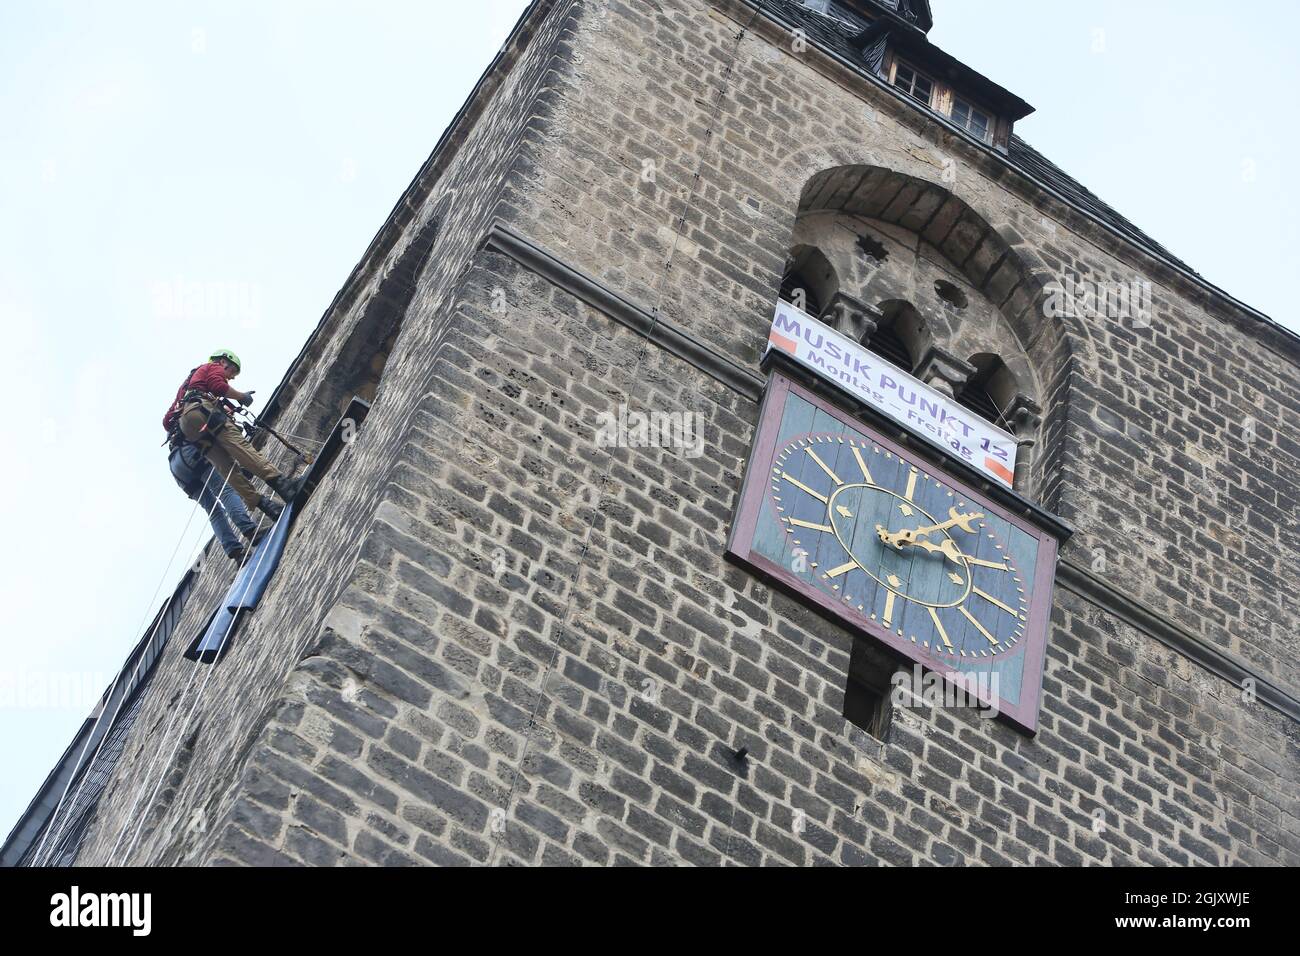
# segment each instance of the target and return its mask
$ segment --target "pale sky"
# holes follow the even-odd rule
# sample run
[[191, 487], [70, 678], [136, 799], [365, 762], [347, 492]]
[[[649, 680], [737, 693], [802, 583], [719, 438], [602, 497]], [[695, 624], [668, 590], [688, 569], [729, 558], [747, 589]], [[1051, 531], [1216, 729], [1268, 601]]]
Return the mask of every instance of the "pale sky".
[[[327, 0], [103, 3], [11, 0], [0, 7], [0, 323], [8, 353], [0, 502], [9, 545], [0, 552], [0, 595], [8, 620], [0, 641], [0, 833], [6, 835], [209, 531], [200, 515], [180, 537], [192, 507], [168, 475], [160, 419], [184, 374], [214, 348], [232, 348], [245, 362], [239, 385], [266, 399], [522, 11], [525, 0], [476, 0], [472, 3]], [[1300, 325], [1288, 294], [1297, 272], [1298, 189], [1290, 166], [1300, 147], [1289, 99], [1300, 80], [1292, 49], [1300, 17], [1284, 0], [1236, 7], [1206, 0], [1055, 2], [934, 0], [936, 43], [1026, 99], [1040, 111], [1017, 128], [1026, 139], [1216, 284], [1294, 329]], [[44, 706], [27, 693], [54, 678], [87, 685], [87, 698]]]

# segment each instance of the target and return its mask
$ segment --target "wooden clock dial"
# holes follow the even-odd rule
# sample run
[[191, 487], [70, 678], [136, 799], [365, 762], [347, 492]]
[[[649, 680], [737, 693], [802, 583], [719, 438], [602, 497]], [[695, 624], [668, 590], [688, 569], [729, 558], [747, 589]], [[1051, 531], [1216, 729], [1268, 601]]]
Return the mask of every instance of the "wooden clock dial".
[[904, 448], [782, 376], [774, 375], [766, 397], [728, 554], [831, 613], [837, 619], [965, 687], [975, 686], [972, 676], [983, 679], [999, 709], [1024, 729], [1034, 730], [1056, 551], [1055, 538], [972, 490], [936, 464]]

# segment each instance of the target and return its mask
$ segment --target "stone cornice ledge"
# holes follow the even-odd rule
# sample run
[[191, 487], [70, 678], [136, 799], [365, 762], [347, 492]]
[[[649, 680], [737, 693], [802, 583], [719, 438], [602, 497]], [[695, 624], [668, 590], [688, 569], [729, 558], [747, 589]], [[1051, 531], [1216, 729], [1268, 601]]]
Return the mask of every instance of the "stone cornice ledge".
[[[739, 365], [668, 320], [655, 315], [588, 274], [568, 264], [498, 218], [478, 245], [480, 250], [502, 254], [685, 361], [755, 403], [761, 400], [766, 380]], [[1246, 679], [1253, 679], [1258, 700], [1300, 723], [1300, 700], [1237, 659], [1211, 645], [1072, 561], [1060, 560], [1056, 582], [1152, 638], [1178, 652], [1211, 673], [1240, 688]]]
[[1143, 603], [1121, 592], [1088, 569], [1068, 559], [1060, 559], [1056, 579], [1057, 583], [1191, 660], [1206, 670], [1240, 688], [1245, 680], [1253, 680], [1257, 699], [1300, 723], [1300, 699], [1252, 669], [1245, 663], [1207, 642]]
[[632, 302], [596, 278], [562, 261], [500, 219], [493, 222], [486, 237], [480, 242], [480, 249], [502, 253], [624, 325], [754, 402], [760, 401], [766, 381], [722, 355], [718, 351], [669, 321]]

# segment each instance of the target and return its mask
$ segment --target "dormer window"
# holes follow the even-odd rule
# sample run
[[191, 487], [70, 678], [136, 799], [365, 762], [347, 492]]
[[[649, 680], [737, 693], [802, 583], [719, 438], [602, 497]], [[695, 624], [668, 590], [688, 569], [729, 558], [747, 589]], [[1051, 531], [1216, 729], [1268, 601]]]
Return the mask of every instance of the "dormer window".
[[929, 108], [934, 88], [933, 81], [903, 62], [898, 62], [895, 74], [894, 85], [905, 93]]
[[978, 106], [958, 92], [950, 81], [934, 79], [894, 53], [891, 62], [883, 72], [895, 88], [929, 110], [947, 119], [964, 132], [981, 142], [1005, 150], [1009, 136], [1014, 115], [998, 115], [985, 107]]
[[984, 142], [991, 142], [993, 127], [993, 121], [989, 115], [958, 97], [954, 97], [951, 118], [955, 124]]

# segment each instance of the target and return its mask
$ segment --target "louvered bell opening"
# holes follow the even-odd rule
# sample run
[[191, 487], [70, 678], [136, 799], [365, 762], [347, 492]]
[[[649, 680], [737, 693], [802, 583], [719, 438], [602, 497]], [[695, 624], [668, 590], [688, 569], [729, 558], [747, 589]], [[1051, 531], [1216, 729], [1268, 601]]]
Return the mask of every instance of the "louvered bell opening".
[[870, 338], [867, 344], [868, 350], [878, 355], [894, 365], [908, 372], [913, 371], [913, 362], [906, 346], [892, 328], [884, 328], [876, 331]]
[[804, 296], [803, 311], [813, 316], [820, 316], [822, 311], [822, 305], [813, 292], [811, 284], [806, 279], [801, 272], [796, 271], [786, 276], [782, 284], [779, 296], [782, 300], [798, 306], [799, 302], [796, 297], [796, 290], [803, 290]]
[[987, 392], [981, 384], [973, 383], [962, 390], [957, 397], [958, 403], [974, 412], [982, 418], [994, 424], [999, 424], [1001, 418], [999, 410]]

